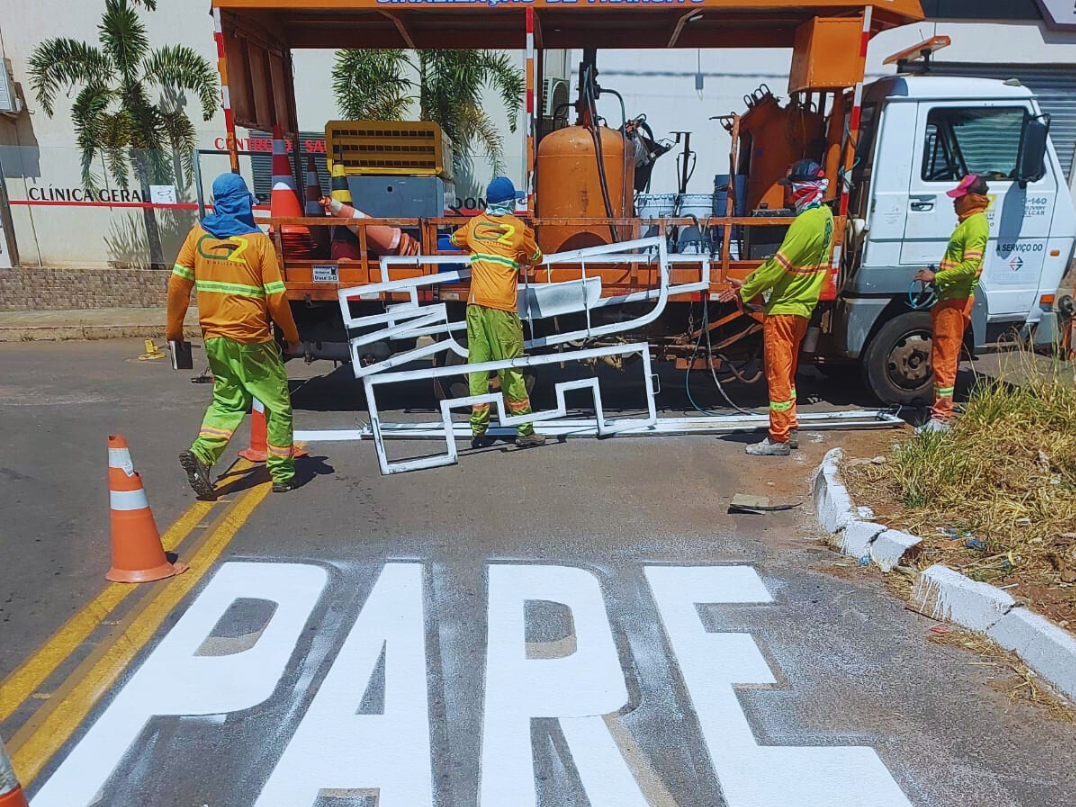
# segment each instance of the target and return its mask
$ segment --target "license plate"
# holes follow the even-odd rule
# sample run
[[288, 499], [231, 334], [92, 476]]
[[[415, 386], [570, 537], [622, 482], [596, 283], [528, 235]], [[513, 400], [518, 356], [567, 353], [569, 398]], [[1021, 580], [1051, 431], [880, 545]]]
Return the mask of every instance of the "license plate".
[[340, 278], [337, 265], [315, 265], [313, 268], [313, 282], [320, 283], [338, 283]]

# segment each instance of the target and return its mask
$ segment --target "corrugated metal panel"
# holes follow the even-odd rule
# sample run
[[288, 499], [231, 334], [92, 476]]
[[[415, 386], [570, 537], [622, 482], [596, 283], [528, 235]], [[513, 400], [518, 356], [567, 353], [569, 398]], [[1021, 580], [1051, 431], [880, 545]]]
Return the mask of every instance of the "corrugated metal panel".
[[1016, 78], [1035, 92], [1042, 111], [1051, 115], [1051, 134], [1062, 169], [1068, 179], [1072, 177], [1074, 152], [1076, 148], [1076, 68], [1072, 65], [975, 64], [936, 62], [931, 65], [931, 72], [940, 75], [999, 79], [1004, 80]]
[[[258, 151], [251, 158], [254, 185], [253, 192], [258, 198], [268, 201], [272, 187], [272, 169], [271, 138], [270, 133], [253, 130], [250, 133], [251, 151]], [[324, 132], [300, 132], [300, 144], [302, 155], [302, 167], [304, 178], [307, 155], [313, 154], [317, 168], [322, 191], [328, 196], [330, 186], [330, 178], [327, 167], [324, 149]], [[300, 187], [300, 203], [305, 200], [304, 188]]]

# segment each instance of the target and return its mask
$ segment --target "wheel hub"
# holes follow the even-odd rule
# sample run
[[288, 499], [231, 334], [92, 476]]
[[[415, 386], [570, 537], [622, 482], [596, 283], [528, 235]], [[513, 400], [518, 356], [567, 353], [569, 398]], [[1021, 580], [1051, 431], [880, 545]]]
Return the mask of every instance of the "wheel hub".
[[887, 363], [888, 374], [893, 383], [904, 389], [914, 389], [923, 385], [931, 375], [933, 369], [931, 360], [932, 344], [932, 335], [926, 332], [913, 332], [897, 341], [889, 355]]

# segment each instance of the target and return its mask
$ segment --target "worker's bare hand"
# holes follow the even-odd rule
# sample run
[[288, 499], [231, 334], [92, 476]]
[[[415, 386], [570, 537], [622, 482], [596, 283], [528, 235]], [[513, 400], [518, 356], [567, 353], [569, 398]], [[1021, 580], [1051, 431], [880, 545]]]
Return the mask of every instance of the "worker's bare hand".
[[926, 283], [930, 283], [934, 281], [936, 276], [935, 272], [928, 269], [920, 269], [914, 277], [914, 281]]
[[719, 293], [718, 300], [721, 302], [730, 302], [738, 298], [740, 290], [744, 284], [743, 280], [729, 278], [729, 288]]
[[302, 346], [301, 342], [292, 342], [288, 341], [286, 348], [287, 355], [301, 355], [302, 350]]

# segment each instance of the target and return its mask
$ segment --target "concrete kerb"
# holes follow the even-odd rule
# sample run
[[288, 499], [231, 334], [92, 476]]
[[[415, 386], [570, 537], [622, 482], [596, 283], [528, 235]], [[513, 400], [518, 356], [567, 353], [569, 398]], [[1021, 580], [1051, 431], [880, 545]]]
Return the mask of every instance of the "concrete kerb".
[[[918, 610], [926, 616], [987, 635], [1004, 648], [1015, 653], [1039, 675], [1076, 703], [1076, 637], [1043, 617], [1017, 604], [1007, 592], [989, 584], [977, 582], [939, 563], [918, 574], [912, 596]], [[833, 449], [825, 457], [812, 479], [813, 494], [819, 526], [830, 535], [828, 543], [844, 555], [856, 558], [863, 565], [873, 563], [888, 573], [905, 559], [917, 553], [923, 539], [857, 518], [857, 511], [846, 488], [840, 481], [839, 466], [842, 456], [841, 449]]]

